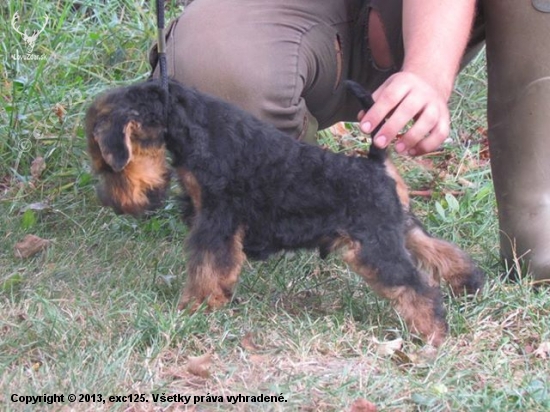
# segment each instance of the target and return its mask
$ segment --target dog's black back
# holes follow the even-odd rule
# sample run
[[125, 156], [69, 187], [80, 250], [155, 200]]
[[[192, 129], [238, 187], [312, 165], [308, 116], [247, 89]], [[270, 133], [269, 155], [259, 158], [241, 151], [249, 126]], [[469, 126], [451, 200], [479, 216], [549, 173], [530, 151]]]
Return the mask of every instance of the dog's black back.
[[283, 249], [310, 248], [319, 246], [321, 240], [329, 243], [346, 232], [353, 236], [358, 232], [376, 232], [381, 221], [393, 221], [398, 228], [403, 219], [401, 207], [395, 191], [395, 183], [387, 174], [381, 158], [370, 159], [349, 157], [343, 154], [336, 154], [308, 144], [297, 142], [289, 136], [231, 105], [171, 82], [170, 91], [173, 100], [171, 120], [167, 135], [167, 149], [174, 153], [175, 167], [181, 166], [192, 170], [201, 187], [209, 191], [202, 196], [201, 226], [211, 224], [206, 214], [222, 213], [229, 219], [223, 223], [228, 234], [241, 225], [245, 226], [244, 250], [249, 257], [262, 258]]

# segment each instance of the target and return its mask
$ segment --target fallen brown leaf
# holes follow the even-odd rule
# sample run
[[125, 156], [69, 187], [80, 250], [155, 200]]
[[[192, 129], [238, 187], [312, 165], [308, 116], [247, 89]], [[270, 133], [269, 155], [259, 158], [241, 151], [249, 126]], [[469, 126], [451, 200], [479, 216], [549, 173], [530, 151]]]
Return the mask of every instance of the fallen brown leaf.
[[192, 374], [204, 378], [208, 378], [210, 375], [209, 369], [211, 365], [212, 361], [212, 355], [208, 353], [197, 357], [188, 357], [187, 371]]
[[351, 412], [377, 412], [377, 406], [371, 402], [367, 400], [360, 398], [354, 401], [351, 406], [350, 411]]
[[31, 175], [33, 179], [38, 180], [42, 174], [46, 167], [46, 165], [45, 161], [43, 157], [37, 157], [32, 161], [30, 169], [31, 171]]
[[481, 142], [481, 146], [480, 150], [479, 155], [480, 160], [482, 160], [486, 162], [490, 160], [490, 156], [489, 143], [487, 138], [486, 138]]
[[396, 350], [395, 350], [391, 357], [391, 359], [397, 363], [397, 365], [402, 367], [414, 365], [414, 361], [409, 354], [398, 349]]
[[242, 346], [245, 350], [254, 352], [260, 350], [260, 348], [255, 344], [253, 340], [253, 336], [251, 332], [247, 332], [243, 338], [242, 337], [241, 344]]
[[380, 356], [389, 356], [393, 355], [396, 351], [401, 349], [403, 345], [403, 338], [399, 338], [389, 341], [381, 342], [374, 338], [374, 342], [377, 346], [376, 353]]
[[54, 114], [58, 117], [60, 125], [62, 122], [63, 124], [64, 117], [66, 113], [66, 109], [65, 108], [62, 104], [58, 103], [53, 107], [53, 110]]
[[38, 253], [46, 248], [51, 242], [51, 240], [47, 240], [31, 234], [30, 235], [26, 235], [24, 239], [16, 244], [14, 248], [14, 252], [16, 257], [21, 259], [28, 258]]

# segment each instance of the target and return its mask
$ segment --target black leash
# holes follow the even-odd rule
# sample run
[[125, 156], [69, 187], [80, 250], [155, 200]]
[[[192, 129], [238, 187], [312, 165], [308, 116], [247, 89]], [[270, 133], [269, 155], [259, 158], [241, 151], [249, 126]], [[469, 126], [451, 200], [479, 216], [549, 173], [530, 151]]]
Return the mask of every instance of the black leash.
[[157, 33], [158, 39], [157, 43], [158, 55], [158, 59], [160, 71], [160, 76], [161, 84], [162, 88], [168, 92], [168, 76], [167, 71], [166, 48], [166, 43], [164, 33], [165, 24], [164, 11], [164, 0], [156, 0], [157, 24]]

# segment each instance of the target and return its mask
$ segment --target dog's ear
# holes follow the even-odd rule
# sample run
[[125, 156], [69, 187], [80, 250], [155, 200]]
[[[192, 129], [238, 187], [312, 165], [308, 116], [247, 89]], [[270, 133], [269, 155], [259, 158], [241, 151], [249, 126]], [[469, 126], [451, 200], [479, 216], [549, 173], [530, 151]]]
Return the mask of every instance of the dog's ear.
[[125, 122], [109, 121], [97, 124], [94, 129], [93, 138], [98, 145], [103, 159], [115, 172], [120, 172], [129, 164], [132, 159], [132, 137], [141, 130], [141, 124], [135, 120], [126, 120]]

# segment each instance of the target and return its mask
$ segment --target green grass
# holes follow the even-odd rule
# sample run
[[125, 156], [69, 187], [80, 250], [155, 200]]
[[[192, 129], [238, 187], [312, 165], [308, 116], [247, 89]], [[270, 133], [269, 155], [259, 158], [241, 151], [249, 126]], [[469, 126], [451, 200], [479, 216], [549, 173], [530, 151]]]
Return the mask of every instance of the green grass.
[[[452, 102], [453, 132], [445, 151], [422, 160], [401, 158], [397, 161], [414, 191], [431, 190], [431, 197], [414, 197], [414, 207], [431, 232], [457, 243], [473, 254], [489, 275], [486, 290], [474, 300], [446, 298], [451, 336], [435, 357], [409, 334], [388, 303], [379, 299], [336, 257], [322, 262], [314, 253], [297, 253], [246, 265], [234, 302], [216, 313], [180, 313], [175, 309], [185, 277], [183, 247], [187, 228], [180, 222], [175, 201], [171, 199], [159, 213], [145, 222], [118, 216], [98, 205], [89, 168], [82, 122], [86, 106], [99, 91], [148, 77], [147, 50], [155, 36], [154, 15], [147, 2], [82, 0], [83, 7], [75, 11], [66, 1], [9, 0], [0, 5], [0, 30], [3, 35], [0, 68], [0, 410], [38, 410], [10, 400], [12, 395], [69, 394], [145, 394], [150, 403], [67, 403], [64, 410], [174, 410], [178, 406], [165, 402], [153, 403], [151, 394], [224, 395], [284, 395], [285, 403], [203, 403], [190, 410], [289, 411], [348, 411], [354, 399], [366, 398], [385, 411], [541, 411], [550, 409], [549, 361], [537, 355], [543, 343], [550, 341], [550, 303], [544, 290], [533, 290], [528, 279], [512, 285], [499, 280], [498, 231], [489, 164], [482, 155], [486, 85], [482, 56], [461, 75]], [[38, 30], [46, 14], [51, 20], [45, 32], [39, 35], [33, 53], [46, 59], [16, 62], [10, 55], [25, 50], [21, 37], [11, 27], [11, 18], [16, 11], [21, 15], [21, 29]], [[52, 241], [46, 250], [26, 260], [15, 257], [13, 246], [29, 233]], [[401, 351], [391, 356], [380, 353], [380, 343], [402, 337]], [[46, 168], [39, 177], [32, 177], [31, 166], [36, 157], [44, 157]], [[335, 150], [351, 149], [325, 132], [322, 141]], [[39, 410], [60, 410], [62, 405], [41, 405]], [[352, 149], [362, 148], [362, 143], [351, 136]], [[178, 15], [179, 7], [171, 5], [168, 16]], [[66, 110], [60, 120], [54, 108]]]

